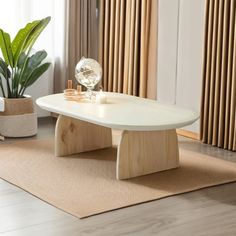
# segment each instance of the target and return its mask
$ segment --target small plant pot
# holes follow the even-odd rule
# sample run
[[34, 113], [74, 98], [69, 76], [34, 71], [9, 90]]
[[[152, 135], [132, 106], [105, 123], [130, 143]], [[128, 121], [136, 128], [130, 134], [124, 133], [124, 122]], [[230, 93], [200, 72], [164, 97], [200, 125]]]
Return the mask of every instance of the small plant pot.
[[34, 107], [32, 98], [29, 96], [25, 96], [24, 98], [12, 99], [4, 98], [4, 108], [5, 106], [4, 112], [0, 112], [0, 134], [6, 137], [26, 137], [33, 136], [37, 134], [37, 115], [34, 111]]

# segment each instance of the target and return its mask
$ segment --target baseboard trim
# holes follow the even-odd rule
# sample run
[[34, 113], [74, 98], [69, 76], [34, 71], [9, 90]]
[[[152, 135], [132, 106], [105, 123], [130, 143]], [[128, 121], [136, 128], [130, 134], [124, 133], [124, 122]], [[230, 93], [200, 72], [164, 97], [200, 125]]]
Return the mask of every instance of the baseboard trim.
[[181, 136], [182, 136], [196, 140], [200, 140], [200, 138], [199, 133], [194, 132], [182, 129], [177, 129], [177, 134]]

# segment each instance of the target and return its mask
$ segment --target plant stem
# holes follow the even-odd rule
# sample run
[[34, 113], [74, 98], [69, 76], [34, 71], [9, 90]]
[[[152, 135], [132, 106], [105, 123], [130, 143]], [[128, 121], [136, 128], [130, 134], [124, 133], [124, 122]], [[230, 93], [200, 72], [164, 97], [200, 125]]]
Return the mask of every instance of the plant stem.
[[7, 88], [8, 94], [8, 98], [11, 98], [12, 96], [10, 85], [9, 80], [9, 78], [6, 79], [7, 83]]
[[[25, 69], [25, 67], [27, 63], [28, 59], [27, 61], [30, 52], [29, 49], [26, 55], [26, 60], [24, 61], [23, 68], [21, 70], [19, 77], [19, 81], [20, 83], [21, 79], [23, 73]], [[21, 83], [21, 89], [20, 87], [19, 95], [23, 96], [20, 94], [22, 94], [22, 90], [24, 94], [25, 88], [25, 83], [22, 85]]]

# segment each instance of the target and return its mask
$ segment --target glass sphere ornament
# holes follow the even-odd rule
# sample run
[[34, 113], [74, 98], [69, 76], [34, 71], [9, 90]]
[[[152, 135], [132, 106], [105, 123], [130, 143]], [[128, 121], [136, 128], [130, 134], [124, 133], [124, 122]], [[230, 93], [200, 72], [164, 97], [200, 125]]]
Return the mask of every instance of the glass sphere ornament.
[[89, 58], [82, 57], [80, 61], [78, 63], [75, 68], [75, 77], [79, 84], [80, 84], [86, 87], [87, 90], [85, 94], [89, 99], [92, 99], [93, 95], [93, 91], [96, 85], [101, 81], [102, 75], [102, 69], [100, 65], [96, 60]]

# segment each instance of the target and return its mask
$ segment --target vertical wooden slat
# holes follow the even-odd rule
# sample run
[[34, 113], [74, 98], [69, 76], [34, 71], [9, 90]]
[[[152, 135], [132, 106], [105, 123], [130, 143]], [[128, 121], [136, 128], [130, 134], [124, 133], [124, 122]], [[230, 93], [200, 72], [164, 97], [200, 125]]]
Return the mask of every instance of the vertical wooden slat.
[[236, 22], [234, 22], [234, 42], [233, 59], [232, 78], [231, 89], [230, 108], [230, 115], [229, 130], [229, 134], [228, 149], [231, 150], [233, 149], [234, 138], [235, 134], [235, 122], [236, 116], [235, 116], [236, 98], [236, 44], [235, 46], [236, 38]]
[[217, 117], [219, 117], [218, 123], [219, 125], [214, 129], [218, 130], [218, 135], [216, 135], [216, 145], [219, 147], [223, 147], [223, 141], [224, 135], [223, 137], [224, 132], [225, 116], [225, 92], [227, 80], [227, 73], [228, 55], [229, 35], [229, 24], [230, 6], [230, 2], [226, 0], [224, 8], [224, 17], [223, 32], [222, 53], [222, 60], [221, 79], [219, 87], [220, 92], [219, 96], [217, 93], [218, 101], [217, 108]]
[[134, 67], [133, 84], [133, 95], [138, 95], [138, 86], [139, 68], [139, 44], [140, 26], [139, 28], [140, 22], [140, 0], [137, 0], [136, 3], [136, 7], [135, 24], [135, 33], [134, 38], [135, 36], [134, 45]]
[[149, 18], [150, 23], [148, 37], [147, 43], [148, 45], [147, 51], [148, 55], [147, 74], [147, 98], [156, 100], [157, 98], [157, 64], [154, 62], [157, 62], [157, 58], [158, 42], [157, 38], [158, 32], [158, 2], [160, 1], [152, 0], [149, 2], [151, 3], [150, 14], [150, 20]]
[[209, 96], [209, 106], [208, 125], [208, 132], [207, 143], [210, 144], [212, 143], [213, 130], [213, 126], [214, 106], [215, 90], [215, 86], [216, 66], [216, 61], [217, 43], [218, 23], [218, 12], [219, 6], [218, 8], [219, 2], [219, 0], [215, 0], [213, 15], [213, 31], [212, 42], [211, 69], [210, 83]]
[[202, 137], [202, 141], [206, 143], [208, 139], [207, 140], [208, 134], [208, 126], [209, 106], [209, 102], [210, 86], [211, 68], [212, 48], [212, 40], [213, 28], [213, 24], [214, 14], [213, 16], [214, 8], [214, 0], [210, 0], [209, 5], [209, 18], [208, 25], [207, 44], [207, 50], [206, 69], [205, 81], [204, 100], [204, 111], [203, 122]]
[[120, 5], [121, 1], [120, 0], [116, 0], [116, 5], [115, 10], [116, 8], [115, 17], [115, 26], [114, 49], [114, 64], [113, 81], [113, 90], [114, 92], [118, 92], [118, 74], [119, 56], [119, 44], [120, 26]]
[[118, 77], [118, 92], [120, 92], [120, 94], [123, 90], [124, 73], [123, 75], [124, 68], [124, 51], [125, 33], [125, 8], [126, 10], [125, 0], [119, 0], [121, 1], [120, 8], [120, 27], [119, 44], [119, 52]]
[[150, 27], [150, 16], [149, 18], [151, 11], [151, 2], [153, 1], [147, 1], [146, 6], [146, 12], [145, 27], [145, 50], [146, 58], [148, 58], [147, 56], [148, 50], [147, 52], [148, 46], [148, 42], [149, 42], [148, 38]]
[[224, 116], [225, 121], [224, 130], [224, 146], [222, 146], [226, 149], [228, 148], [229, 134], [230, 111], [230, 104], [231, 92], [230, 87], [231, 89], [232, 75], [232, 68], [233, 58], [234, 38], [235, 16], [235, 1], [231, 1], [230, 12], [229, 34], [229, 38], [228, 57], [227, 78], [226, 85], [226, 96], [225, 94], [226, 99], [225, 110], [225, 114], [220, 113], [222, 114], [219, 115]]
[[130, 18], [131, 12], [131, 1], [129, 0], [130, 1], [126, 1], [126, 12], [125, 29], [125, 43], [124, 60], [124, 70], [123, 87], [123, 91], [124, 93], [128, 93], [128, 88], [129, 74], [130, 64], [129, 66], [130, 48], [130, 44], [129, 42], [131, 30], [131, 16]]
[[147, 5], [145, 0], [141, 0], [141, 31], [140, 54], [140, 77], [139, 92], [139, 96], [143, 97], [145, 90], [144, 86], [145, 86], [144, 80], [145, 74], [145, 65], [144, 67], [145, 61], [145, 35], [146, 17], [146, 9]]
[[148, 77], [147, 79], [148, 73], [148, 62], [149, 64], [148, 50], [149, 38], [148, 40], [150, 33], [150, 24], [151, 16], [150, 18], [151, 10], [151, 5], [152, 1], [150, 0], [151, 1], [147, 1], [146, 11], [146, 15], [145, 38], [145, 57], [144, 66], [145, 76], [142, 81], [142, 77], [141, 76], [140, 83], [140, 87], [143, 88], [143, 93], [139, 96], [146, 98], [147, 96], [147, 87]]
[[104, 35], [104, 62], [103, 69], [104, 73], [103, 80], [103, 86], [105, 91], [109, 90], [108, 89], [108, 70], [109, 64], [108, 66], [109, 60], [109, 46], [108, 48], [109, 42], [109, 30], [110, 12], [109, 10], [110, 6], [110, 2], [109, 0], [105, 0], [105, 18]]
[[105, 11], [104, 13], [105, 7], [105, 0], [99, 0], [99, 36], [98, 40], [99, 39], [98, 56], [99, 63], [102, 65], [104, 65], [104, 19]]
[[[236, 151], [236, 106], [235, 108], [235, 112], [234, 110], [235, 116], [234, 128], [234, 132], [233, 130], [234, 133], [233, 142], [232, 150], [235, 151]], [[236, 88], [235, 89], [236, 91]]]
[[133, 83], [134, 65], [134, 44], [135, 26], [135, 16], [136, 4], [136, 0], [130, 0], [131, 2], [131, 17], [130, 26], [130, 30], [129, 45], [130, 43], [129, 49], [130, 47], [129, 54], [129, 65], [128, 82], [128, 94], [132, 95], [133, 89]]
[[218, 9], [219, 9], [218, 13], [219, 17], [218, 22], [217, 28], [218, 27], [217, 39], [216, 58], [216, 64], [215, 83], [215, 91], [214, 104], [213, 123], [212, 146], [213, 145], [217, 145], [218, 130], [219, 118], [219, 106], [220, 86], [222, 67], [222, 48], [223, 34], [221, 29], [223, 28], [224, 10], [224, 1], [221, 1], [220, 0]]
[[108, 91], [111, 91], [112, 93], [113, 83], [113, 79], [114, 61], [114, 43], [115, 25], [115, 1], [113, 0], [114, 1], [110, 1], [110, 22], [109, 27], [110, 25], [109, 36], [109, 57], [108, 74]]
[[142, 97], [146, 97], [147, 91], [147, 66], [148, 60], [147, 62], [148, 57], [147, 56], [148, 50], [148, 46], [147, 35], [149, 35], [149, 31], [150, 19], [149, 15], [150, 13], [150, 7], [151, 1], [147, 1], [143, 0], [141, 2], [141, 39], [140, 66], [140, 77], [139, 92], [139, 96]]

